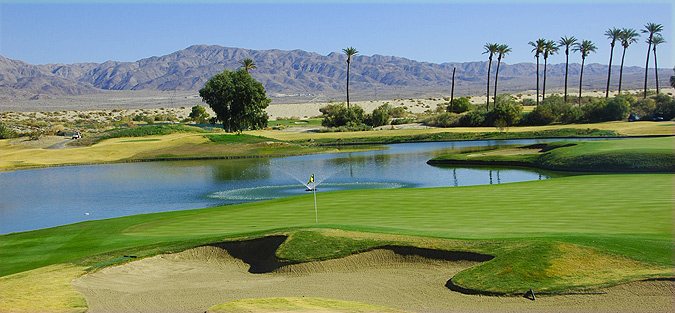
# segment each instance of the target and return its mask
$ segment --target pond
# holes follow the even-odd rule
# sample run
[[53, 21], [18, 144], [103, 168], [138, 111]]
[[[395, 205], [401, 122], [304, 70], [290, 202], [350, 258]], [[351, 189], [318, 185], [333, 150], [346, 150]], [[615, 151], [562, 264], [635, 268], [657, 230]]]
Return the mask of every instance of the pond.
[[272, 158], [151, 162], [60, 167], [4, 172], [0, 172], [0, 228], [1, 234], [51, 227], [89, 220], [111, 218], [146, 213], [192, 209], [254, 201], [304, 194], [309, 177], [314, 174], [317, 193], [336, 190], [376, 188], [412, 188], [495, 184], [546, 179], [565, 174], [523, 169], [444, 167], [427, 165], [426, 161], [437, 155], [459, 150], [479, 147], [537, 143], [551, 140], [495, 140], [482, 141], [416, 143], [387, 145], [385, 150], [374, 151]]

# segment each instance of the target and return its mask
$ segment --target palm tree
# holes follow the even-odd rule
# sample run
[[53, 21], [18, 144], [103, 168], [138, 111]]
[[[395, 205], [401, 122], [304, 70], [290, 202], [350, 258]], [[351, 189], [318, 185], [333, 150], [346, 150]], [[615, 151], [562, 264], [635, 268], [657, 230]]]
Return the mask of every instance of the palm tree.
[[[558, 41], [558, 45], [561, 47], [565, 46], [566, 64], [565, 72], [564, 93], [564, 101], [567, 102], [567, 97], [568, 77], [569, 52], [570, 48], [570, 47], [574, 45], [577, 41], [577, 39], [573, 36], [569, 38], [565, 36]], [[611, 59], [610, 61], [610, 67], [611, 65]]]
[[350, 47], [342, 50], [347, 55], [347, 59], [346, 61], [348, 66], [347, 71], [347, 106], [348, 110], [350, 108], [349, 93], [349, 85], [350, 69], [350, 65], [352, 56], [353, 56], [359, 52], [355, 49], [356, 48]]
[[486, 109], [489, 110], [489, 106], [490, 84], [490, 76], [492, 59], [495, 53], [497, 53], [499, 46], [499, 44], [495, 43], [486, 43], [484, 46], [485, 52], [484, 50], [483, 54], [489, 53], [488, 73], [487, 74], [487, 87], [486, 98], [487, 104]]
[[622, 73], [623, 69], [626, 50], [630, 44], [637, 42], [637, 38], [640, 36], [635, 29], [627, 29], [625, 28], [620, 31], [619, 38], [623, 47], [622, 60], [621, 58], [620, 74], [618, 91], [620, 94], [622, 87], [621, 89], [622, 83]]
[[649, 45], [648, 47], [646, 61], [645, 72], [644, 89], [644, 93], [643, 98], [646, 99], [647, 91], [648, 68], [649, 60], [649, 56], [654, 35], [659, 35], [663, 28], [662, 24], [649, 23], [644, 26], [646, 28], [640, 31], [643, 33], [649, 33], [649, 37], [646, 41]]
[[537, 76], [536, 81], [537, 85], [536, 90], [537, 94], [536, 95], [536, 103], [538, 107], [539, 101], [539, 56], [544, 50], [544, 45], [546, 41], [545, 39], [539, 39], [535, 42], [528, 42], [528, 44], [534, 47], [532, 51], [533, 52], [535, 52], [535, 56], [537, 60], [537, 64], [536, 73]]
[[656, 82], [656, 86], [657, 96], [659, 93], [658, 69], [657, 62], [656, 49], [657, 45], [667, 42], [666, 41], [660, 34], [655, 36], [652, 40], [654, 57], [655, 68]]
[[610, 56], [608, 72], [607, 84], [606, 91], [606, 98], [608, 98], [608, 95], [610, 86], [611, 68], [612, 66], [613, 50], [615, 46], [616, 40], [619, 39], [622, 30], [615, 28], [611, 28], [606, 31], [605, 34], [611, 41], [610, 44], [611, 48], [610, 52]]
[[241, 68], [244, 68], [248, 74], [250, 70], [257, 68], [256, 64], [255, 63], [252, 59], [248, 58], [246, 58], [238, 62], [241, 64]]
[[544, 72], [543, 88], [542, 93], [542, 101], [546, 100], [545, 99], [546, 82], [547, 66], [547, 59], [549, 55], [555, 54], [559, 50], [559, 46], [554, 41], [550, 40], [552, 41], [546, 41], [544, 45], [544, 52], [543, 54], [545, 63]]
[[498, 57], [497, 59], [498, 61], [495, 77], [495, 82], [494, 95], [495, 103], [494, 105], [496, 109], [496, 106], [497, 86], [498, 76], [500, 65], [501, 60], [504, 56], [512, 51], [513, 50], [507, 46], [509, 45], [504, 44], [500, 44], [497, 49]]
[[582, 60], [580, 77], [579, 90], [579, 108], [581, 104], [582, 89], [583, 69], [584, 67], [585, 59], [591, 52], [595, 52], [598, 48], [589, 40], [583, 40], [580, 45], [578, 42], [572, 50], [576, 52], [581, 52]]

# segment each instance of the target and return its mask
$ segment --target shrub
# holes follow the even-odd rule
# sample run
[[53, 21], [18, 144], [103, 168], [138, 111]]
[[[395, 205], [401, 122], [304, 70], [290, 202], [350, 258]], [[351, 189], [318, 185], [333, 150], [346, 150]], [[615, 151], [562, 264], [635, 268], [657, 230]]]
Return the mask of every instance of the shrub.
[[371, 114], [366, 115], [364, 120], [365, 124], [375, 127], [381, 126], [389, 124], [390, 115], [386, 106], [382, 105], [374, 110]]
[[629, 113], [630, 104], [628, 100], [628, 96], [618, 95], [608, 101], [607, 100], [604, 110], [604, 116], [606, 121], [620, 120], [624, 119], [628, 117]]
[[7, 139], [14, 138], [18, 137], [18, 134], [12, 129], [6, 125], [2, 124], [0, 124], [0, 139]]
[[530, 125], [534, 126], [537, 125], [547, 125], [554, 122], [557, 119], [550, 105], [540, 105], [532, 111], [526, 114], [523, 121], [523, 125]]
[[319, 110], [323, 115], [322, 126], [331, 127], [337, 127], [344, 126], [351, 127], [363, 124], [364, 118], [364, 110], [358, 105], [351, 106], [348, 110], [344, 104], [339, 104], [335, 105], [329, 105]]
[[472, 127], [485, 126], [486, 116], [487, 118], [487, 112], [478, 110], [472, 110], [462, 115], [459, 119], [459, 125], [466, 127]]
[[656, 110], [656, 100], [649, 98], [645, 99], [640, 99], [638, 100], [630, 106], [630, 113], [635, 114], [640, 117], [650, 117], [654, 115]]
[[461, 97], [457, 99], [453, 99], [452, 104], [447, 106], [447, 112], [458, 113], [462, 113], [471, 110], [471, 104], [468, 98], [466, 97]]
[[559, 118], [559, 122], [564, 124], [577, 123], [583, 120], [583, 111], [579, 108], [569, 103], [563, 104], [562, 112]]
[[521, 104], [524, 106], [535, 106], [536, 104], [536, 100], [534, 99], [528, 98], [521, 100]]
[[393, 107], [389, 109], [389, 115], [393, 118], [400, 118], [405, 116], [407, 112], [405, 107], [397, 107], [393, 108]]
[[457, 114], [453, 113], [446, 112], [446, 113], [437, 114], [430, 117], [425, 120], [424, 123], [431, 126], [444, 127], [451, 127], [459, 125], [459, 118]]
[[189, 118], [198, 124], [206, 124], [210, 116], [210, 115], [203, 106], [196, 105], [192, 107], [191, 112], [189, 115]]
[[488, 124], [494, 126], [506, 127], [516, 125], [520, 122], [520, 119], [522, 110], [522, 106], [521, 106], [513, 101], [513, 103], [507, 102], [500, 104], [496, 101], [497, 105], [496, 108], [488, 112]]
[[666, 120], [670, 120], [675, 118], [675, 98], [669, 96], [664, 94], [660, 94], [653, 98], [655, 99], [656, 107], [654, 113], [661, 116]]
[[604, 120], [604, 114], [605, 100], [597, 98], [591, 98], [589, 102], [582, 106], [583, 115], [585, 120], [591, 122], [599, 122]]

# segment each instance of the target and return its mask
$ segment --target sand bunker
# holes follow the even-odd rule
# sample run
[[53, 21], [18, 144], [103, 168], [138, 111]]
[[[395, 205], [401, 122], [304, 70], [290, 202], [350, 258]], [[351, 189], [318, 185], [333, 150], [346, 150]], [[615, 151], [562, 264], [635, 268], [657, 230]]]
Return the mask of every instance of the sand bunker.
[[[333, 260], [289, 265], [268, 257], [285, 238], [273, 237], [260, 241], [240, 243], [228, 243], [199, 247], [175, 254], [161, 255], [98, 271], [73, 281], [73, 286], [85, 296], [91, 312], [202, 312], [216, 304], [238, 299], [280, 297], [318, 297], [361, 302], [420, 312], [466, 312], [489, 311], [518, 312], [533, 310], [553, 312], [601, 311], [612, 312], [620, 311], [669, 312], [673, 309], [673, 295], [675, 291], [672, 281], [637, 282], [607, 289], [607, 295], [593, 295], [540, 296], [534, 301], [519, 297], [493, 297], [463, 294], [451, 291], [445, 285], [449, 278], [465, 268], [476, 265], [475, 255], [444, 257], [432, 250], [388, 247]], [[254, 258], [255, 253], [266, 257]]]

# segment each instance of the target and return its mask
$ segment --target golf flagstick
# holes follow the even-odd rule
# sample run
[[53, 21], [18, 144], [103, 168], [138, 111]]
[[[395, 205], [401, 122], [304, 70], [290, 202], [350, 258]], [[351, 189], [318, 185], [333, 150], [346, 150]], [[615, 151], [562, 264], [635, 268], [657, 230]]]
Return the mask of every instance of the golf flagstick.
[[313, 188], [314, 197], [315, 211], [315, 223], [318, 223], [318, 211], [317, 207], [316, 192], [316, 188]]
[[314, 195], [315, 213], [315, 223], [318, 223], [318, 213], [316, 197], [316, 184], [312, 185], [312, 187], [309, 187], [310, 185], [310, 184], [314, 183], [314, 174], [312, 174], [307, 184], [308, 186], [308, 187], [312, 189]]

